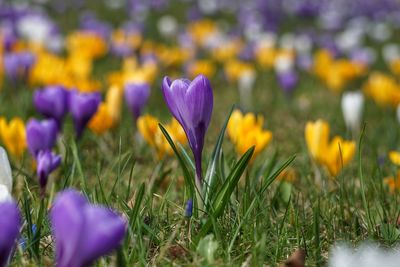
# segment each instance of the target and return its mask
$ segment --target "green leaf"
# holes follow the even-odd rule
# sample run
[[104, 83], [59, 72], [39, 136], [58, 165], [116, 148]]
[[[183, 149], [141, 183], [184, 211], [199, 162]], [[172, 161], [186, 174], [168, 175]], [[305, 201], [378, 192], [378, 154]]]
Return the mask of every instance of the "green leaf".
[[218, 163], [221, 159], [221, 155], [222, 151], [221, 151], [225, 133], [229, 120], [234, 109], [233, 105], [229, 113], [221, 130], [212, 154], [210, 162], [209, 162], [204, 181], [204, 199], [206, 207], [206, 208], [210, 206], [209, 205], [211, 201], [209, 200], [210, 192], [213, 192], [213, 190], [215, 186], [215, 182], [216, 172], [218, 165]]
[[190, 198], [195, 200], [195, 194], [194, 175], [189, 172], [189, 168], [187, 164], [182, 156], [179, 152], [172, 139], [165, 128], [160, 124], [159, 125], [159, 126], [162, 132], [173, 150], [176, 156], [183, 171], [183, 175], [185, 180], [186, 193], [187, 191], [190, 195], [185, 198]]
[[296, 155], [294, 155], [291, 157], [285, 162], [271, 175], [267, 178], [265, 180], [264, 184], [263, 184], [259, 193], [259, 194], [263, 194], [265, 191], [279, 175], [282, 171], [292, 163], [296, 157]]
[[385, 223], [380, 225], [380, 231], [383, 238], [387, 241], [393, 243], [397, 241], [400, 235], [400, 231], [393, 225]]
[[204, 236], [209, 230], [212, 225], [212, 220], [217, 218], [222, 215], [226, 205], [229, 201], [230, 197], [249, 162], [253, 154], [255, 147], [253, 146], [242, 156], [232, 169], [229, 175], [225, 181], [222, 187], [216, 195], [215, 199], [213, 202], [212, 209], [209, 214], [212, 218], [208, 218], [206, 222], [203, 226], [199, 234], [200, 238]]
[[[129, 217], [129, 231], [131, 231], [133, 236], [133, 231], [136, 223], [139, 212], [143, 199], [145, 191], [145, 185], [146, 184], [142, 183], [137, 192], [136, 198], [135, 199], [135, 203], [133, 208], [130, 212]], [[126, 238], [126, 244], [129, 244], [130, 242], [130, 237]]]
[[195, 166], [192, 160], [185, 149], [184, 148], [179, 142], [178, 145], [178, 146], [183, 156], [183, 158], [188, 166], [190, 166], [193, 172], [195, 172]]
[[289, 199], [290, 200], [292, 188], [292, 184], [284, 181], [279, 185], [279, 190], [280, 198], [284, 203], [288, 203]]

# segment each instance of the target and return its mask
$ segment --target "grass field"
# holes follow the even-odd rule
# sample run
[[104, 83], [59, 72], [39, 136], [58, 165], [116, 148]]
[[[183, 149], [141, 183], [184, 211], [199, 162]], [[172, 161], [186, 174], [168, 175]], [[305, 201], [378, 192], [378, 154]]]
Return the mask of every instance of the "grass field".
[[[228, 79], [226, 73], [227, 62], [218, 62], [206, 48], [196, 45], [195, 55], [175, 64], [169, 64], [159, 55], [155, 75], [145, 81], [151, 88], [150, 97], [142, 112], [157, 118], [164, 126], [172, 117], [161, 91], [163, 76], [195, 78], [187, 70], [187, 63], [202, 59], [210, 59], [216, 69], [208, 78], [212, 88], [214, 103], [210, 125], [206, 133], [202, 158], [204, 179], [215, 179], [206, 202], [202, 201], [208, 185], [203, 185], [202, 196], [196, 195], [194, 159], [189, 145], [175, 143], [177, 152], [158, 157], [157, 150], [144, 139], [128, 107], [123, 100], [117, 108], [120, 118], [99, 134], [88, 127], [80, 138], [76, 138], [73, 118], [67, 114], [52, 150], [61, 156], [62, 163], [49, 177], [44, 196], [40, 194], [35, 157], [26, 150], [21, 157], [10, 152], [10, 145], [1, 133], [2, 144], [7, 150], [12, 170], [13, 188], [10, 193], [18, 205], [22, 218], [20, 237], [9, 266], [50, 266], [54, 265], [56, 252], [50, 213], [57, 193], [69, 188], [74, 188], [81, 192], [90, 202], [112, 208], [126, 220], [126, 234], [120, 246], [95, 262], [94, 266], [284, 266], [298, 266], [286, 261], [298, 248], [305, 252], [305, 266], [324, 266], [328, 264], [332, 247], [338, 243], [345, 242], [355, 247], [367, 240], [376, 242], [384, 248], [394, 248], [399, 240], [399, 186], [392, 190], [384, 178], [397, 175], [398, 166], [388, 158], [388, 152], [399, 150], [399, 123], [396, 117], [396, 106], [399, 102], [380, 105], [363, 88], [374, 71], [381, 71], [398, 83], [399, 76], [392, 72], [380, 55], [375, 63], [367, 64], [362, 74], [348, 81], [336, 92], [314, 73], [315, 68], [305, 71], [294, 67], [300, 79], [291, 95], [285, 94], [276, 78], [274, 67], [261, 66], [255, 57], [247, 60], [256, 76], [255, 82], [252, 86], [250, 106], [244, 105], [238, 90], [238, 79]], [[44, 119], [33, 104], [34, 91], [52, 85], [33, 78], [34, 64], [29, 78], [25, 79], [18, 73], [16, 80], [0, 70], [3, 81], [0, 102], [0, 115], [8, 121], [16, 117], [21, 118], [26, 127], [30, 118]], [[334, 175], [310, 153], [305, 137], [306, 122], [324, 119], [330, 126], [329, 140], [336, 135], [355, 142], [354, 153], [348, 163], [341, 162], [338, 173]], [[249, 137], [247, 153], [238, 153], [231, 136], [223, 130], [232, 109], [264, 116], [263, 129], [272, 132], [272, 141], [258, 153], [251, 156], [253, 143]], [[79, 58], [77, 66], [90, 61], [89, 79], [99, 81], [100, 87], [85, 91], [99, 91], [104, 102], [112, 84], [108, 76], [112, 72], [121, 71], [128, 57], [119, 57], [108, 51], [89, 59]], [[349, 131], [343, 118], [341, 103], [343, 91], [363, 90], [365, 98], [359, 131]], [[156, 33], [158, 19], [165, 13], [172, 14], [182, 22], [182, 32], [187, 26], [176, 2], [171, 9], [151, 12], [146, 21], [148, 27], [141, 34], [144, 40], [154, 39], [158, 43], [179, 47], [176, 38], [165, 38]], [[69, 8], [62, 14], [56, 14], [50, 4], [46, 10], [58, 25], [63, 36], [70, 36], [79, 29], [79, 11]], [[95, 10], [99, 20], [110, 22], [114, 30], [128, 19], [123, 8], [113, 10], [90, 1], [82, 5], [81, 10]], [[11, 47], [0, 49], [0, 59], [11, 53], [30, 51], [39, 58], [44, 52], [22, 42]], [[129, 57], [137, 59], [139, 67], [132, 72], [139, 74], [144, 63], [140, 56], [143, 41]], [[55, 55], [66, 59], [73, 54], [72, 50], [64, 49]], [[367, 42], [368, 46], [380, 52], [383, 43]], [[188, 215], [186, 206], [189, 199], [194, 201], [193, 214]], [[247, 127], [241, 132], [237, 127], [238, 139], [246, 138]], [[314, 57], [321, 47], [315, 46], [310, 54]], [[108, 117], [100, 117], [99, 125], [106, 124]], [[27, 142], [16, 137], [9, 142]], [[336, 150], [342, 148], [341, 144], [334, 144]], [[118, 86], [122, 88], [127, 81], [123, 80]], [[394, 37], [386, 43], [398, 42]], [[226, 18], [229, 22], [233, 18], [227, 14]], [[98, 44], [91, 44], [89, 51]]]

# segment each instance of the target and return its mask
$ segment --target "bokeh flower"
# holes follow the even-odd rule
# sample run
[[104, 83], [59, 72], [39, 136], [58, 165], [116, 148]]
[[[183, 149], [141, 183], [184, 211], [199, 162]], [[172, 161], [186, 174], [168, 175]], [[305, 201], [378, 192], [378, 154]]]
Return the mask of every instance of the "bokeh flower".
[[39, 184], [43, 195], [46, 187], [49, 175], [61, 164], [61, 156], [57, 155], [56, 154], [52, 152], [47, 150], [48, 151], [40, 151], [37, 155], [36, 159], [37, 163], [37, 175], [39, 179]]
[[0, 203], [0, 227], [1, 231], [0, 232], [0, 266], [7, 266], [10, 257], [15, 247], [17, 239], [20, 236], [21, 218], [20, 212], [16, 203], [12, 199], [11, 201], [7, 201]]
[[0, 135], [3, 143], [8, 151], [15, 157], [20, 158], [23, 154], [27, 146], [25, 126], [21, 118], [16, 117], [10, 120], [9, 124], [4, 117], [0, 117]]
[[90, 204], [81, 194], [74, 190], [71, 189], [58, 193], [51, 209], [50, 215], [56, 247], [56, 266], [61, 267], [66, 267], [71, 266], [82, 267], [91, 265], [100, 257], [109, 253], [120, 245], [126, 233], [126, 220], [109, 208]]
[[128, 83], [126, 84], [125, 85], [125, 100], [135, 120], [141, 115], [143, 109], [149, 98], [150, 94], [150, 88], [148, 84], [146, 83]]
[[31, 119], [27, 124], [26, 129], [26, 134], [29, 152], [35, 157], [38, 155], [39, 151], [51, 150], [55, 144], [57, 140], [58, 128], [56, 121], [52, 119], [44, 120], [40, 121], [35, 119]]
[[34, 94], [33, 99], [34, 105], [37, 111], [47, 118], [52, 118], [56, 120], [60, 130], [64, 118], [68, 110], [68, 98], [69, 92], [62, 86], [50, 86], [40, 90], [36, 90]]
[[81, 137], [82, 134], [87, 124], [96, 112], [101, 101], [101, 96], [97, 93], [80, 93], [77, 91], [73, 91], [70, 93], [69, 104], [69, 110], [73, 118], [76, 135], [77, 138]]

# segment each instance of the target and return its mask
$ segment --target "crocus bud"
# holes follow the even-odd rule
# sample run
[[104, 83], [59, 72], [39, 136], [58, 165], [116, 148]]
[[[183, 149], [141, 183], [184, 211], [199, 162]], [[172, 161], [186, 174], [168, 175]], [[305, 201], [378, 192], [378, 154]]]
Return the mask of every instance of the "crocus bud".
[[21, 216], [17, 205], [13, 200], [0, 203], [0, 230], [1, 228], [0, 235], [0, 266], [6, 266], [12, 253], [16, 243], [17, 238], [19, 237], [20, 232], [21, 220]]
[[192, 216], [193, 208], [193, 201], [194, 200], [190, 199], [186, 202], [185, 209], [185, 217], [190, 218]]
[[[12, 176], [11, 169], [8, 157], [6, 152], [3, 147], [0, 147], [0, 186], [1, 186], [5, 187], [3, 189], [10, 193], [12, 192]], [[0, 193], [0, 202], [2, 197], [1, 198], [2, 193]]]
[[44, 120], [40, 121], [35, 119], [31, 119], [28, 123], [26, 127], [26, 134], [27, 138], [28, 148], [31, 154], [36, 157], [39, 151], [51, 150], [56, 143], [58, 128], [56, 121], [52, 119]]
[[74, 190], [70, 189], [58, 194], [51, 210], [50, 215], [53, 232], [55, 238], [56, 264], [57, 267], [82, 267], [91, 265], [96, 260], [100, 257], [109, 253], [120, 245], [126, 233], [126, 220], [108, 208], [88, 203], [84, 196]]
[[355, 133], [360, 129], [360, 125], [362, 117], [364, 100], [364, 96], [363, 96], [362, 92], [358, 91], [356, 92], [347, 92], [343, 93], [342, 99], [341, 103], [343, 116], [346, 124], [346, 127], [352, 131], [354, 133]]
[[69, 99], [69, 109], [71, 113], [74, 123], [75, 130], [77, 138], [81, 136], [87, 124], [92, 117], [96, 112], [101, 101], [101, 96], [97, 93], [80, 93], [77, 91], [71, 91]]
[[172, 115], [176, 118], [183, 128], [186, 134], [189, 144], [194, 156], [196, 169], [196, 176], [198, 184], [201, 185], [202, 173], [201, 159], [205, 136], [207, 130], [210, 122], [213, 108], [213, 92], [209, 80], [203, 75], [199, 75], [192, 81], [185, 79], [179, 79], [172, 81], [167, 77], [163, 78], [162, 89], [165, 101]]
[[135, 120], [140, 116], [143, 109], [149, 98], [150, 94], [150, 88], [148, 84], [146, 83], [129, 83], [125, 85], [125, 99], [128, 106], [131, 112], [135, 119]]
[[63, 120], [65, 116], [68, 111], [68, 91], [64, 87], [60, 86], [49, 86], [42, 90], [36, 90], [34, 94], [33, 100], [36, 110], [44, 116], [48, 118], [52, 118], [56, 120], [60, 129]]
[[52, 172], [60, 165], [61, 161], [61, 156], [57, 155], [54, 153], [50, 151], [40, 151], [37, 156], [36, 158], [37, 164], [37, 175], [39, 179], [39, 184], [43, 193], [44, 193], [46, 185], [47, 185], [48, 177], [50, 174]]
[[288, 95], [289, 95], [292, 93], [296, 86], [298, 82], [298, 77], [297, 73], [293, 70], [290, 70], [286, 72], [277, 73], [277, 75], [278, 81], [283, 91]]
[[396, 112], [396, 116], [399, 123], [400, 123], [400, 103], [397, 107]]

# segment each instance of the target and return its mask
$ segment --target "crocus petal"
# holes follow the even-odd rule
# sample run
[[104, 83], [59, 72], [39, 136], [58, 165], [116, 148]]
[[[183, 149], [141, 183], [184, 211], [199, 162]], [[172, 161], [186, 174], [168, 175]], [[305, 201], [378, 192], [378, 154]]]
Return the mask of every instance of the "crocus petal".
[[12, 176], [11, 169], [8, 157], [6, 152], [3, 147], [0, 147], [0, 185], [3, 185], [10, 193], [12, 190]]
[[69, 103], [69, 109], [73, 118], [76, 135], [79, 138], [83, 132], [84, 129], [89, 121], [96, 112], [101, 101], [101, 96], [97, 93], [80, 93], [76, 91], [70, 92]]
[[125, 235], [126, 229], [126, 221], [116, 213], [109, 209], [101, 207], [87, 206], [85, 210], [85, 216], [86, 220], [85, 225], [85, 239], [84, 239], [81, 252], [83, 256], [82, 262], [85, 267], [103, 255], [110, 253], [114, 249], [119, 246]]
[[16, 240], [20, 233], [21, 217], [17, 204], [13, 201], [7, 201], [0, 204], [0, 230], [1, 228], [0, 235], [0, 266], [5, 266], [15, 245]]
[[133, 115], [136, 119], [140, 116], [143, 109], [149, 98], [150, 94], [150, 88], [148, 84], [144, 83], [129, 83], [125, 85], [125, 99]]
[[126, 232], [126, 221], [120, 216], [111, 210], [104, 207], [91, 205], [85, 198], [75, 190], [70, 189], [63, 192], [59, 193], [51, 210], [51, 220], [56, 243], [56, 249], [57, 261], [56, 266], [61, 267], [83, 267], [92, 264], [97, 258], [110, 252], [120, 244]]
[[68, 91], [61, 86], [51, 86], [41, 90], [36, 90], [34, 94], [34, 106], [40, 113], [46, 117], [56, 119], [59, 126], [60, 126], [64, 117], [68, 110]]
[[45, 188], [47, 183], [48, 177], [50, 174], [52, 172], [60, 165], [61, 161], [61, 156], [55, 154], [49, 151], [40, 151], [37, 156], [37, 174], [39, 178], [39, 183], [42, 190], [44, 191]]
[[12, 200], [12, 196], [11, 195], [9, 190], [8, 192], [8, 188], [4, 185], [0, 184], [0, 203], [7, 202], [5, 201], [10, 201]]
[[75, 266], [80, 267], [80, 260], [81, 240], [83, 237], [83, 232], [85, 220], [84, 215], [84, 210], [86, 203], [86, 199], [79, 193], [73, 190], [68, 190], [58, 194], [51, 211], [51, 219], [56, 245], [56, 266], [63, 267]]
[[28, 146], [30, 153], [34, 156], [36, 156], [40, 150], [51, 150], [54, 145], [55, 145], [57, 137], [58, 127], [56, 121], [52, 119], [40, 121], [32, 119], [28, 123], [26, 129], [26, 133]]

